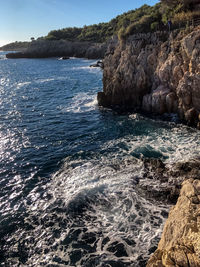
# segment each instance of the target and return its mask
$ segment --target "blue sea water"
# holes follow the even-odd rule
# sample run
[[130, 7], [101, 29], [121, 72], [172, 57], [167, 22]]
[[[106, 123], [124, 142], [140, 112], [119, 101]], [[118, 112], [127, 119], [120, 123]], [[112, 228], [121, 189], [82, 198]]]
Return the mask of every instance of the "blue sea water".
[[110, 110], [98, 107], [96, 99], [97, 92], [102, 90], [102, 70], [88, 67], [95, 61], [73, 58], [69, 60], [47, 59], [6, 59], [4, 51], [0, 53], [0, 190], [0, 266], [129, 266], [143, 266], [159, 240], [169, 206], [147, 199], [136, 190], [134, 179], [143, 178], [143, 171], [141, 157], [159, 157], [169, 165], [180, 160], [185, 160], [198, 156], [200, 151], [200, 132], [179, 124], [150, 119], [137, 114], [120, 115]]

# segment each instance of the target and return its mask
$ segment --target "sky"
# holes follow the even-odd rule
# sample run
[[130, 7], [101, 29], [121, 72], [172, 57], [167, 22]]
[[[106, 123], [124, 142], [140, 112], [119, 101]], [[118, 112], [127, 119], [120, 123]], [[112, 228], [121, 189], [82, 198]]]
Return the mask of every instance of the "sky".
[[85, 25], [96, 24], [102, 22], [107, 22], [118, 15], [141, 6], [144, 4], [153, 5], [160, 0], [0, 0], [1, 13], [0, 18], [0, 46], [15, 41], [29, 41], [31, 37], [36, 38], [47, 35], [49, 31], [69, 27], [81, 27]]

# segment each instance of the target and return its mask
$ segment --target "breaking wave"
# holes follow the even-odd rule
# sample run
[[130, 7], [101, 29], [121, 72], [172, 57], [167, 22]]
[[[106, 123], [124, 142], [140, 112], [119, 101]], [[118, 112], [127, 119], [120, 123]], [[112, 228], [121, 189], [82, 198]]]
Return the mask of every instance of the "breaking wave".
[[0, 234], [1, 266], [119, 266], [145, 266], [147, 259], [156, 248], [170, 207], [158, 201], [148, 198], [139, 190], [138, 181], [145, 178], [142, 159], [152, 157], [161, 159], [169, 165], [181, 160], [187, 160], [200, 154], [200, 133], [194, 129], [178, 124], [147, 118], [137, 114], [127, 115], [120, 115], [107, 109], [98, 109], [96, 95], [102, 88], [102, 71], [88, 67], [93, 61], [78, 59], [70, 59], [66, 61], [59, 61], [55, 59], [25, 60], [12, 60], [0, 61], [0, 102], [1, 106], [0, 127], [0, 156], [1, 160], [0, 177]]

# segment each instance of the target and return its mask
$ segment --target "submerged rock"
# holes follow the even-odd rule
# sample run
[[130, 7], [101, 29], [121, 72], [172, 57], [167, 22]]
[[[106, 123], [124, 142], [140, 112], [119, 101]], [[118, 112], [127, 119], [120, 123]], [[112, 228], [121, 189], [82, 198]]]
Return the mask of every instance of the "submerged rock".
[[200, 199], [200, 180], [194, 179], [189, 179], [183, 182], [181, 191], [177, 202], [175, 206], [170, 210], [169, 216], [165, 224], [162, 236], [157, 249], [151, 257], [148, 262], [147, 267], [167, 267], [171, 266], [192, 267], [199, 267], [200, 265]]

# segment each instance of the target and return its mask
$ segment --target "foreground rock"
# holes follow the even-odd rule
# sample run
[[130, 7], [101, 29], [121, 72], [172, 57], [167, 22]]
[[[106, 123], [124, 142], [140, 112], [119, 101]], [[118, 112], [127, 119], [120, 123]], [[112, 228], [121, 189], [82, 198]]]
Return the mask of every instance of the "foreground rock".
[[178, 198], [180, 191], [182, 182], [189, 177], [195, 179], [200, 179], [200, 158], [192, 159], [186, 162], [178, 162], [175, 164], [168, 166], [159, 159], [150, 158], [148, 159], [143, 159], [143, 166], [144, 164], [143, 173], [143, 178], [139, 179], [138, 184], [138, 190], [147, 197], [155, 199], [164, 202], [175, 204]]
[[171, 210], [168, 218], [164, 227], [163, 233], [157, 249], [148, 262], [147, 267], [171, 267], [175, 266], [188, 267], [200, 267], [200, 180], [194, 179], [190, 179], [183, 182], [182, 188], [177, 203]]
[[31, 43], [27, 49], [25, 51], [16, 53], [9, 53], [5, 56], [8, 58], [37, 58], [60, 57], [66, 58], [71, 57], [77, 57], [82, 58], [80, 57], [92, 59], [103, 58], [105, 54], [107, 46], [107, 44], [102, 44], [86, 42], [72, 42], [64, 40], [51, 41], [43, 40], [39, 40]]
[[98, 101], [100, 105], [107, 107], [114, 107], [118, 106], [122, 109], [142, 110], [148, 113], [162, 114], [167, 113], [177, 113], [181, 119], [186, 121], [190, 125], [200, 128], [200, 33], [200, 28], [194, 28], [190, 33], [174, 31], [170, 35], [166, 32], [161, 32], [145, 34], [139, 34], [131, 36], [126, 40], [119, 41], [117, 45], [115, 44], [109, 46], [104, 61], [103, 83], [104, 89], [98, 96]]

